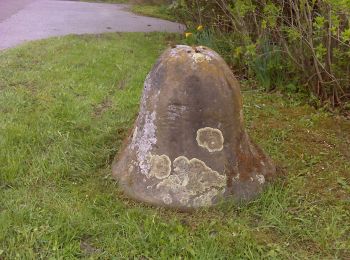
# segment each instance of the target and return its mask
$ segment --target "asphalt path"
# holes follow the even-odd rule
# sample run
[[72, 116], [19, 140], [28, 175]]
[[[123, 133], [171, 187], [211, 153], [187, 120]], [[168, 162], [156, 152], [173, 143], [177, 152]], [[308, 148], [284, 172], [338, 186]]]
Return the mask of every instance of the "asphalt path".
[[180, 24], [155, 18], [140, 16], [132, 13], [127, 10], [129, 6], [122, 4], [115, 4], [93, 3], [74, 1], [44, 0], [0, 0], [0, 49], [4, 49], [14, 47], [27, 41], [42, 39], [55, 36], [61, 36], [71, 34], [94, 34], [108, 32], [150, 32], [154, 31], [171, 32], [183, 32], [184, 26]]
[[0, 0], [0, 23], [8, 18], [12, 15], [16, 13], [25, 7], [26, 5], [36, 1], [37, 0]]

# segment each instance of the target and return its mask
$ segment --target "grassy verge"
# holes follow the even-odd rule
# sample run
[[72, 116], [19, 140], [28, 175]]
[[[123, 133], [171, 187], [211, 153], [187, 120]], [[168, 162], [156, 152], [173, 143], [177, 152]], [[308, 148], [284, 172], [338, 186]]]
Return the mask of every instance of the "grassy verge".
[[129, 0], [79, 0], [82, 2], [87, 2], [102, 3], [118, 4], [125, 4], [129, 3]]
[[85, 2], [107, 3], [118, 3], [131, 4], [131, 6], [130, 11], [131, 11], [136, 14], [152, 17], [168, 20], [172, 21], [176, 21], [176, 17], [169, 11], [167, 6], [166, 5], [154, 4], [135, 4], [128, 0], [79, 0]]
[[88, 258], [96, 259], [127, 258], [145, 259], [149, 258], [246, 259], [272, 258], [283, 259], [310, 259], [349, 258], [349, 246], [350, 218], [349, 213], [350, 123], [342, 118], [334, 117], [276, 93], [270, 94], [243, 89], [245, 119], [249, 133], [287, 173], [264, 192], [260, 198], [246, 205], [224, 205], [215, 209], [199, 211], [191, 214], [153, 208], [127, 200], [110, 177], [110, 163], [136, 117], [144, 78], [172, 36], [158, 33], [146, 34], [129, 33], [91, 36], [71, 36], [34, 42], [0, 54], [0, 259], [29, 259], [48, 258], [61, 259]]
[[131, 7], [131, 11], [137, 14], [158, 18], [159, 18], [172, 21], [176, 21], [176, 17], [169, 11], [167, 6], [163, 5], [132, 5]]

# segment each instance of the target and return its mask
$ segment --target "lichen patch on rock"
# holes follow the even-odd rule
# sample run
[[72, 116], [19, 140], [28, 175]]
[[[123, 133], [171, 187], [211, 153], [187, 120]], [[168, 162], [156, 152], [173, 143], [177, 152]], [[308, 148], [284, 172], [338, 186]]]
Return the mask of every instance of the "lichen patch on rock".
[[150, 167], [147, 156], [148, 156], [151, 150], [153, 145], [155, 145], [157, 141], [155, 133], [156, 131], [156, 127], [154, 123], [156, 115], [156, 114], [157, 113], [154, 112], [150, 113], [146, 113], [145, 116], [145, 121], [144, 126], [142, 130], [137, 132], [140, 136], [140, 137], [136, 139], [134, 146], [136, 149], [136, 154], [138, 163], [141, 171], [144, 175], [148, 175]]
[[181, 204], [185, 206], [191, 206], [187, 204], [193, 199], [193, 206], [210, 206], [213, 197], [218, 193], [213, 190], [217, 191], [225, 187], [226, 183], [226, 176], [220, 174], [209, 167], [202, 161], [196, 158], [190, 160], [184, 156], [178, 156], [173, 162], [173, 171], [174, 173], [157, 184], [157, 189], [160, 189], [167, 193], [171, 192], [175, 194]]
[[209, 206], [213, 204], [213, 199], [219, 194], [219, 190], [213, 188], [206, 193], [200, 196], [196, 197], [193, 201], [193, 206], [196, 207], [202, 207]]
[[162, 198], [163, 202], [168, 205], [172, 203], [173, 200], [172, 199], [170, 195], [169, 194], [165, 194]]
[[223, 149], [224, 139], [222, 132], [218, 129], [209, 127], [205, 127], [197, 130], [197, 137], [196, 135], [197, 144], [202, 147], [207, 149], [209, 152], [213, 152], [220, 151]]
[[265, 179], [264, 175], [258, 175], [260, 174], [256, 175], [256, 178], [259, 184], [261, 184], [261, 185], [265, 183]]
[[163, 179], [169, 176], [171, 171], [171, 161], [168, 156], [164, 155], [152, 155], [150, 161], [150, 171], [149, 176], [152, 177], [154, 176], [155, 177], [158, 179]]
[[193, 59], [195, 63], [199, 63], [205, 61], [210, 61], [211, 59], [211, 57], [204, 55], [206, 54], [198, 53], [194, 53], [192, 56]]

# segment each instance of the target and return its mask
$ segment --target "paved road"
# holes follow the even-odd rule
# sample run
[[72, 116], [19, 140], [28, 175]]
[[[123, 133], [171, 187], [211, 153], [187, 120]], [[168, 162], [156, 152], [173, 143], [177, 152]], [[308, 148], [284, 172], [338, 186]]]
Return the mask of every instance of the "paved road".
[[148, 32], [155, 31], [182, 32], [184, 27], [179, 24], [154, 18], [139, 16], [127, 11], [127, 6], [120, 4], [106, 4], [68, 1], [50, 0], [0, 0], [0, 49], [10, 48], [22, 43], [28, 41], [70, 34], [78, 34], [112, 32]]
[[1, 22], [25, 7], [26, 5], [31, 3], [35, 1], [36, 0], [0, 0], [0, 22]]

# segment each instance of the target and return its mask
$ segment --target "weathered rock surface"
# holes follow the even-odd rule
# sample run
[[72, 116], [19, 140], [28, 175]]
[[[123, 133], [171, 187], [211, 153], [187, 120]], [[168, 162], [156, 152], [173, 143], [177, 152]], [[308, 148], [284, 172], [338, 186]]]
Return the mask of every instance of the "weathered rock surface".
[[275, 175], [276, 170], [274, 164], [264, 152], [251, 142], [244, 129], [243, 123], [242, 102], [239, 84], [222, 58], [215, 52], [205, 47], [193, 47], [179, 45], [165, 51], [147, 77], [144, 86], [139, 115], [132, 133], [113, 164], [113, 175], [127, 195], [137, 200], [157, 205], [179, 208], [184, 210], [194, 208], [213, 205], [222, 199], [247, 200], [251, 199], [261, 192], [267, 181]]

